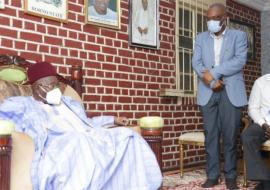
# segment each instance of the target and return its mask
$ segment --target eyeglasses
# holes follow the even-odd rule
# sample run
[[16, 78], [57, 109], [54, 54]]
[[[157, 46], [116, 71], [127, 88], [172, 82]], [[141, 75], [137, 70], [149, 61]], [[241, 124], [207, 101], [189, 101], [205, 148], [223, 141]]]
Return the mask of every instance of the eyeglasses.
[[57, 83], [46, 84], [42, 84], [42, 83], [36, 85], [39, 87], [44, 89], [49, 90], [59, 87], [59, 82], [55, 82]]

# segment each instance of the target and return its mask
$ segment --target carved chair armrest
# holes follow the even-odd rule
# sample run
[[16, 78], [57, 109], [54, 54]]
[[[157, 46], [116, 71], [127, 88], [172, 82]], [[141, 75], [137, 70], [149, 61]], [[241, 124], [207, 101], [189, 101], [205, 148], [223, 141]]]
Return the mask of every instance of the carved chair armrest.
[[251, 122], [249, 117], [247, 116], [243, 116], [245, 117], [241, 117], [243, 118], [241, 119], [243, 124], [243, 128], [244, 126], [243, 131], [247, 128], [249, 127]]

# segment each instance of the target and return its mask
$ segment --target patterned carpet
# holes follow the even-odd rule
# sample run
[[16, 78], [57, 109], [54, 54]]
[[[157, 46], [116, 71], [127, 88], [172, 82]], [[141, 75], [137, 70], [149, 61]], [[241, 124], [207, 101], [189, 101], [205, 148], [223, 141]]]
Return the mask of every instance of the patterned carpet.
[[[206, 177], [205, 172], [202, 168], [198, 170], [194, 170], [189, 172], [185, 172], [183, 178], [180, 178], [180, 177], [179, 173], [171, 174], [166, 174], [164, 175], [163, 186], [162, 190], [204, 190], [206, 189], [200, 187], [203, 182], [205, 181]], [[238, 179], [238, 186], [240, 190], [249, 190], [253, 189], [256, 184], [255, 182], [249, 182], [248, 184], [248, 188], [243, 188], [242, 185], [243, 180], [243, 176], [239, 176]], [[221, 183], [213, 188], [209, 188], [208, 190], [226, 190], [226, 187], [225, 182], [223, 176], [221, 179]]]

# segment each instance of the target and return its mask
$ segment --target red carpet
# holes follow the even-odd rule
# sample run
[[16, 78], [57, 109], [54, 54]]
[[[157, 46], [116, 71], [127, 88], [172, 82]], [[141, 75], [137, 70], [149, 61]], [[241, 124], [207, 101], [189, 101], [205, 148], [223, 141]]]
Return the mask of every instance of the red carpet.
[[[180, 177], [179, 173], [173, 174], [165, 174], [164, 177], [163, 182], [163, 186], [162, 190], [204, 190], [206, 189], [200, 187], [203, 182], [204, 182], [206, 178], [205, 171], [202, 169], [198, 170], [196, 170], [188, 172], [185, 172], [183, 178], [180, 178]], [[249, 182], [247, 188], [243, 188], [242, 185], [243, 181], [243, 177], [239, 176], [237, 180], [238, 182], [238, 186], [240, 190], [249, 190], [253, 189], [256, 184], [255, 182]], [[209, 188], [208, 190], [226, 190], [226, 187], [225, 182], [223, 176], [221, 179], [221, 183], [213, 188]]]

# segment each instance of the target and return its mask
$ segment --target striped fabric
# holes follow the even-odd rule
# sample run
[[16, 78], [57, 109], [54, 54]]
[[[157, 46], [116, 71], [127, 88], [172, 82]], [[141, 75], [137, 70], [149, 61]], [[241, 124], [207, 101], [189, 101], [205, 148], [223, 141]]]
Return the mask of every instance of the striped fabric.
[[[62, 101], [81, 121], [80, 129], [75, 126], [63, 127], [52, 121], [57, 121], [52, 116], [51, 111], [44, 109], [40, 102], [35, 101], [32, 97], [11, 97], [4, 101], [0, 106], [0, 118], [13, 121], [16, 125], [16, 130], [27, 134], [33, 138], [35, 145], [35, 153], [32, 165], [31, 173], [34, 190], [156, 190], [160, 187], [162, 180], [162, 176], [156, 159], [151, 149], [141, 136], [127, 128], [118, 128], [106, 129], [101, 126], [113, 124], [114, 118], [110, 116], [97, 117], [88, 119], [80, 103], [67, 97], [63, 97]], [[67, 121], [64, 122], [74, 126], [74, 122], [69, 122], [69, 117], [61, 117]], [[60, 110], [56, 107], [51, 107], [55, 114]]]

